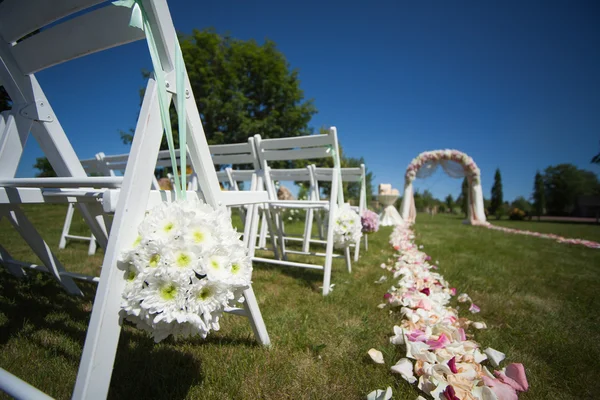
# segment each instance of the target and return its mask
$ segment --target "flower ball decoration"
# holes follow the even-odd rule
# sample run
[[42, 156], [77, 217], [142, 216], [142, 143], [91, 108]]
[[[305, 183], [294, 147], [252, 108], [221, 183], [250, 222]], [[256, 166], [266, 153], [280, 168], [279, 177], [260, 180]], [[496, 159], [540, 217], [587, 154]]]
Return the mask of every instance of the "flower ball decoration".
[[251, 284], [252, 264], [238, 233], [233, 229], [227, 209], [223, 207], [214, 208], [196, 199], [160, 204], [148, 212], [138, 228], [139, 236], [130, 249], [122, 252], [120, 266], [125, 272], [126, 285], [122, 295], [121, 314], [142, 329], [150, 332], [156, 343], [172, 335], [176, 338], [196, 336], [206, 337], [211, 330], [219, 330], [219, 319], [226, 307], [245, 301], [241, 293]]
[[362, 236], [362, 227], [361, 218], [347, 203], [338, 208], [335, 218], [333, 231], [334, 245], [337, 248], [344, 248], [349, 246], [358, 242]]
[[367, 234], [377, 232], [379, 229], [379, 217], [376, 213], [370, 210], [365, 209], [361, 216], [362, 232]]

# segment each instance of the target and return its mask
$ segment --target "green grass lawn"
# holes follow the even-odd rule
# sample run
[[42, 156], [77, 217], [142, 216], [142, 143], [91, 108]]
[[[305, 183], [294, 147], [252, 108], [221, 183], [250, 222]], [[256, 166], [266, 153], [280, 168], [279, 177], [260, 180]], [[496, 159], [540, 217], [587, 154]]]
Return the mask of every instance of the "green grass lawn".
[[[320, 293], [322, 275], [317, 271], [256, 265], [253, 277], [254, 287], [273, 345], [269, 350], [256, 345], [247, 320], [226, 315], [219, 330], [207, 339], [176, 342], [169, 340], [157, 345], [144, 334], [127, 325], [121, 336], [109, 397], [119, 399], [135, 398], [244, 399], [358, 399], [377, 388], [393, 387], [395, 399], [414, 399], [419, 394], [415, 388], [389, 372], [389, 367], [403, 356], [404, 348], [391, 346], [387, 340], [398, 317], [376, 307], [390, 284], [378, 285], [374, 283], [383, 273], [379, 265], [392, 257], [393, 251], [387, 242], [391, 228], [384, 228], [371, 237], [369, 250], [353, 267], [353, 274], [347, 274], [342, 260], [334, 260], [332, 280], [336, 289], [325, 299]], [[600, 305], [596, 292], [600, 285], [600, 250], [555, 243], [551, 240], [515, 235], [461, 225], [461, 219], [439, 215], [420, 218], [416, 226], [418, 241], [433, 258], [440, 261], [441, 272], [459, 292], [468, 292], [483, 311], [474, 319], [486, 321], [490, 329], [478, 332], [476, 339], [483, 345], [505, 352], [509, 360], [524, 363], [531, 386], [530, 392], [521, 395], [523, 399], [581, 399], [594, 397], [596, 377], [600, 372], [600, 318], [597, 310]], [[67, 296], [49, 277], [35, 272], [20, 282], [0, 268], [0, 366], [57, 398], [69, 398], [73, 387], [95, 289], [94, 285], [82, 285], [87, 296], [83, 299]], [[54, 249], [57, 245], [66, 208], [61, 206], [27, 207], [26, 212]], [[56, 254], [71, 271], [98, 273], [103, 253], [88, 258], [85, 244], [74, 243]], [[37, 261], [5, 220], [0, 225], [0, 243], [17, 258]], [[366, 355], [371, 346], [384, 352], [386, 366], [376, 365]], [[78, 229], [85, 234], [83, 223], [77, 218]], [[290, 229], [302, 230], [299, 224]]]

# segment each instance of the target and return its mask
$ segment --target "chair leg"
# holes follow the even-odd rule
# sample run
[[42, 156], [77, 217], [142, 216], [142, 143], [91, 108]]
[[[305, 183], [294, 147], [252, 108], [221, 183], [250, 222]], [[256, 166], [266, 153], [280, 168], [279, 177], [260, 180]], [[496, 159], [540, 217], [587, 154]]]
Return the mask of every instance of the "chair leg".
[[18, 207], [11, 206], [11, 209], [3, 208], [2, 213], [11, 223], [15, 229], [27, 243], [42, 263], [54, 277], [65, 289], [69, 293], [74, 295], [83, 296], [82, 292], [75, 283], [73, 279], [67, 276], [61, 276], [61, 272], [67, 272], [63, 266], [53, 253], [50, 248], [25, 215]]
[[69, 233], [71, 227], [73, 215], [74, 213], [74, 207], [72, 203], [69, 203], [68, 206], [67, 212], [60, 239], [58, 248], [63, 250], [66, 246], [67, 241], [67, 237], [66, 237]]
[[90, 241], [90, 242], [88, 250], [88, 255], [90, 255], [90, 256], [95, 254], [97, 247], [97, 243], [95, 237], [92, 235], [91, 234]]
[[260, 248], [266, 248], [266, 239], [268, 222], [267, 221], [266, 212], [263, 212], [261, 216], [260, 233], [259, 237], [258, 246]]
[[[283, 230], [283, 226], [281, 211], [279, 210], [275, 210], [274, 212], [275, 222], [275, 226], [277, 230], [277, 234], [279, 238], [280, 248], [282, 259], [287, 261], [287, 257], [284, 237]], [[274, 236], [273, 232], [271, 235]]]
[[365, 249], [365, 251], [368, 251], [368, 235], [364, 235]]
[[22, 278], [26, 275], [24, 270], [11, 262], [15, 259], [0, 245], [0, 265], [4, 265], [5, 268], [13, 275], [18, 278]]
[[303, 247], [302, 251], [305, 252], [309, 252], [310, 248], [310, 244], [312, 236], [312, 228], [313, 224], [314, 210], [312, 209], [308, 209], [307, 211], [306, 209], [305, 227], [304, 234]]
[[[346, 264], [348, 272], [350, 273], [352, 272], [351, 257], [350, 252], [350, 248], [348, 247], [346, 247], [344, 251], [345, 255]], [[359, 246], [359, 244], [357, 244], [356, 248], [360, 247]]]
[[356, 244], [354, 251], [354, 261], [357, 262], [358, 262], [360, 250], [361, 242], [361, 240], [359, 240]]
[[327, 232], [327, 236], [325, 262], [324, 266], [323, 289], [323, 296], [328, 295], [330, 290], [331, 279], [331, 275], [333, 252], [333, 233], [335, 214], [335, 209], [331, 210], [330, 208], [329, 216], [329, 220]]
[[252, 287], [251, 286], [243, 292], [245, 300], [244, 307], [248, 315], [248, 318], [255, 336], [258, 342], [265, 346], [270, 346], [270, 339], [261, 313]]
[[262, 216], [266, 215], [266, 219], [268, 226], [268, 230], [270, 234], [270, 237], [272, 245], [272, 249], [274, 253], [274, 257], [279, 260], [281, 260], [282, 256], [279, 249], [277, 238], [275, 234], [276, 230], [274, 226], [274, 222], [273, 221], [274, 217], [267, 205]]

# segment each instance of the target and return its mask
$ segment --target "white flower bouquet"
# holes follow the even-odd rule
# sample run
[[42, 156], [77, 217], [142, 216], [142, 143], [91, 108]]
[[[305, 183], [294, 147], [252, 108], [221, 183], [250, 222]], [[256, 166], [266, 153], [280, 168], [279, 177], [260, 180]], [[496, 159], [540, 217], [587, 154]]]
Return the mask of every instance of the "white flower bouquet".
[[215, 208], [194, 199], [161, 204], [148, 212], [138, 229], [139, 235], [132, 247], [122, 253], [120, 266], [125, 272], [126, 286], [122, 294], [121, 313], [140, 328], [150, 332], [156, 343], [172, 335], [176, 338], [196, 336], [206, 337], [210, 330], [219, 330], [219, 319], [225, 308], [244, 301], [242, 293], [251, 283], [252, 265], [238, 233], [233, 228], [226, 207]]
[[346, 203], [338, 208], [335, 218], [333, 231], [334, 239], [334, 246], [337, 248], [345, 248], [352, 244], [356, 244], [362, 236], [362, 225], [360, 216]]

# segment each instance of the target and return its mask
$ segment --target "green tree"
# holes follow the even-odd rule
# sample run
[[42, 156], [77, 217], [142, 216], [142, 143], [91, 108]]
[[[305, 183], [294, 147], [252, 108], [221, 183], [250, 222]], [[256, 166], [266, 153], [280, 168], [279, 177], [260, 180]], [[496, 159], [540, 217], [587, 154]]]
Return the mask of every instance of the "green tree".
[[510, 207], [519, 209], [526, 212], [526, 213], [530, 213], [531, 209], [531, 205], [523, 196], [519, 196], [512, 202]]
[[600, 164], [600, 152], [592, 158], [591, 163]]
[[590, 171], [579, 169], [574, 165], [570, 164], [561, 164], [548, 167], [544, 172], [544, 182], [546, 198], [547, 213], [551, 215], [571, 215], [575, 210], [578, 197], [586, 195], [593, 195], [600, 194], [600, 183], [596, 174]]
[[[191, 85], [209, 144], [238, 143], [245, 142], [249, 136], [259, 133], [264, 138], [288, 137], [312, 134], [308, 124], [316, 110], [312, 100], [305, 100], [298, 76], [298, 71], [291, 68], [285, 57], [276, 47], [275, 43], [269, 40], [261, 45], [253, 40], [244, 41], [217, 34], [214, 30], [207, 29], [200, 31], [195, 29], [191, 35], [181, 37], [180, 42]], [[124, 142], [130, 142], [132, 138], [131, 134], [121, 132]]]
[[499, 220], [502, 215], [503, 193], [501, 174], [498, 168], [495, 173], [493, 186], [491, 190], [491, 199], [490, 214], [495, 215]]
[[454, 207], [454, 200], [451, 194], [449, 194], [445, 199], [445, 203], [448, 210], [452, 210]]
[[46, 157], [38, 157], [40, 158], [36, 158], [36, 163], [32, 166], [35, 168], [39, 170], [39, 171], [40, 172], [36, 173], [36, 177], [56, 177], [57, 175], [54, 170], [52, 166]]
[[538, 216], [538, 222], [543, 214], [546, 206], [545, 191], [544, 182], [542, 174], [538, 170], [535, 175], [534, 184], [534, 190], [532, 195], [533, 205], [533, 209], [534, 213]]
[[461, 187], [460, 203], [462, 212], [464, 213], [466, 217], [468, 217], [469, 197], [469, 184], [467, 179], [466, 176], [463, 180]]

